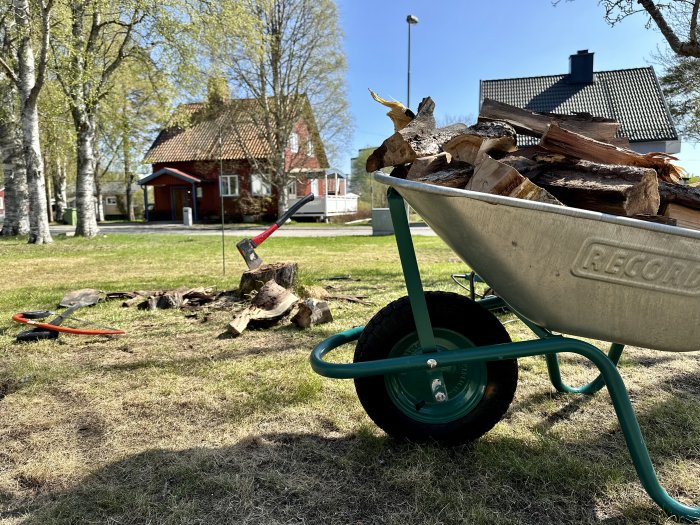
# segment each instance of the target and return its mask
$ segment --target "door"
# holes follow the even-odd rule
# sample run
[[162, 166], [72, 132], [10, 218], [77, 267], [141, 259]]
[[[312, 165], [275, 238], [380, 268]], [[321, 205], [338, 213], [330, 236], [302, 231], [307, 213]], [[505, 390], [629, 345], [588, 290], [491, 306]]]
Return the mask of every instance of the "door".
[[171, 215], [173, 220], [178, 221], [183, 220], [183, 207], [190, 206], [189, 191], [187, 188], [177, 187], [171, 187]]

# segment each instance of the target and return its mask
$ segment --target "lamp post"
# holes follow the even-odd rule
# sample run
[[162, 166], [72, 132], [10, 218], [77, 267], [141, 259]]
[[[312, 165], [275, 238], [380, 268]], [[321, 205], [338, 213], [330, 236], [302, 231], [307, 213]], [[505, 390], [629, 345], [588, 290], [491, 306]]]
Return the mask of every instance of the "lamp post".
[[412, 15], [407, 15], [406, 20], [408, 27], [408, 57], [407, 80], [407, 107], [410, 108], [410, 67], [411, 59], [410, 61], [411, 53], [411, 25], [417, 24], [419, 20], [416, 16]]

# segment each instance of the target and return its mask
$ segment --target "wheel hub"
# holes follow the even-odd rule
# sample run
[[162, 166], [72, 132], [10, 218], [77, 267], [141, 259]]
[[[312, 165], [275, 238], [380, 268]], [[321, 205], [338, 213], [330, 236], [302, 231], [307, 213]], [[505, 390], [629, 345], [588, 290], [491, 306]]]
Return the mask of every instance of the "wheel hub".
[[[428, 423], [447, 423], [465, 416], [481, 401], [487, 382], [486, 363], [472, 363], [463, 365], [439, 366], [431, 370], [395, 374], [385, 376], [385, 382], [388, 395], [399, 409], [408, 416], [418, 421]], [[467, 348], [475, 346], [467, 337], [449, 329], [435, 328], [434, 333], [438, 352], [433, 357], [439, 364], [439, 353], [459, 348]], [[422, 351], [415, 332], [401, 339], [390, 352], [389, 357], [398, 357], [417, 354]], [[433, 387], [436, 377], [442, 382], [442, 389], [447, 395], [446, 399], [439, 401]]]

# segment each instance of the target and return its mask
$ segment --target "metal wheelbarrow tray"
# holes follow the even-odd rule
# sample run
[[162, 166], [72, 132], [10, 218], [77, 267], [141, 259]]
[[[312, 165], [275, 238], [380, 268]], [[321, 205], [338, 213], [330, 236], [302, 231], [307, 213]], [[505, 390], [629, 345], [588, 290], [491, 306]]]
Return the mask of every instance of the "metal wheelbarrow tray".
[[[700, 232], [582, 210], [425, 184], [374, 173], [374, 179], [389, 186], [388, 197], [408, 296], [385, 306], [367, 325], [336, 334], [317, 345], [310, 357], [313, 370], [326, 377], [355, 379], [357, 394], [369, 416], [390, 435], [416, 441], [434, 441], [450, 444], [473, 440], [491, 429], [506, 412], [517, 385], [517, 358], [538, 355], [546, 357], [550, 380], [559, 392], [592, 394], [607, 386], [639, 479], [650, 497], [669, 514], [700, 521], [700, 508], [683, 504], [667, 494], [658, 481], [617, 364], [625, 344], [667, 351], [691, 351], [700, 349], [700, 323], [695, 322], [700, 303]], [[405, 213], [404, 198], [426, 222], [498, 295], [474, 302], [461, 295], [442, 292], [424, 292]], [[587, 386], [571, 387], [562, 382], [557, 355], [566, 352], [581, 354], [596, 365], [601, 374]], [[513, 311], [539, 339], [513, 343], [492, 311], [504, 307]], [[354, 363], [334, 363], [325, 358], [334, 348], [357, 341]], [[608, 355], [589, 343], [553, 332], [612, 342]]]

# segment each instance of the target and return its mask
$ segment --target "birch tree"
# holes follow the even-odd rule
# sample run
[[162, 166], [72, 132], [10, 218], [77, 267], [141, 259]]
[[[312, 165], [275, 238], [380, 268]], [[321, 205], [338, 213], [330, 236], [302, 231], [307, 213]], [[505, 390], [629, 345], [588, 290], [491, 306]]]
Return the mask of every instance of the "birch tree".
[[[52, 242], [47, 214], [47, 203], [45, 190], [44, 169], [41, 151], [37, 108], [39, 95], [43, 86], [46, 75], [47, 57], [50, 37], [51, 17], [53, 6], [53, 0], [39, 1], [31, 5], [29, 0], [12, 0], [12, 15], [8, 12], [3, 19], [3, 32], [9, 35], [12, 42], [11, 52], [0, 57], [0, 66], [8, 78], [15, 86], [19, 95], [23, 155], [25, 164], [29, 201], [29, 243], [41, 244]], [[35, 41], [39, 49], [39, 60], [36, 64], [34, 49]]]
[[0, 153], [3, 163], [5, 198], [5, 216], [0, 235], [5, 236], [27, 235], [29, 231], [28, 202], [25, 162], [23, 157], [21, 128], [18, 116], [18, 96], [14, 84], [4, 80], [0, 85]]
[[[315, 122], [326, 147], [331, 150], [346, 143], [350, 128], [344, 81], [346, 64], [341, 44], [337, 10], [333, 0], [242, 0], [238, 2], [222, 2], [204, 26], [208, 32], [205, 39], [212, 62], [227, 76], [236, 97], [253, 99], [256, 103], [239, 105], [244, 114], [235, 119], [249, 130], [252, 123], [270, 154], [263, 160], [251, 153], [246, 154], [256, 172], [276, 189], [278, 197], [278, 215], [288, 208], [288, 185], [295, 179], [290, 170], [306, 161], [306, 153], [321, 146], [316, 144], [309, 148], [304, 143], [296, 154], [287, 155], [292, 131], [303, 116], [312, 127]], [[238, 133], [240, 147], [247, 147], [242, 133]], [[237, 130], [234, 124], [234, 137]]]
[[70, 0], [63, 14], [66, 20], [65, 29], [55, 43], [54, 52], [57, 77], [69, 101], [71, 114], [76, 134], [76, 205], [77, 215], [76, 236], [94, 237], [99, 232], [94, 201], [95, 181], [97, 116], [100, 102], [110, 90], [112, 77], [125, 61], [140, 52], [136, 29], [145, 19], [150, 9], [155, 9], [155, 3], [131, 2], [127, 0], [111, 2], [100, 0]]

